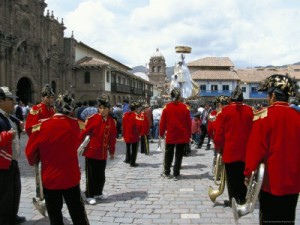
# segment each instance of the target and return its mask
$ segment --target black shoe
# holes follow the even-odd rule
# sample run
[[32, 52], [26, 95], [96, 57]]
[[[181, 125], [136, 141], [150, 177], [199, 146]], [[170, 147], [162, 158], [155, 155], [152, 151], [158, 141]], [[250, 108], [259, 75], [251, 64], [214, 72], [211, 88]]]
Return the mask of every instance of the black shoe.
[[231, 202], [228, 200], [224, 200], [224, 207], [231, 207]]
[[20, 224], [25, 222], [26, 220], [26, 218], [21, 216], [19, 216], [17, 215], [15, 219], [15, 224]]
[[165, 178], [170, 179], [171, 177], [171, 176], [164, 173], [162, 173], [161, 176]]
[[205, 150], [210, 150], [210, 145], [211, 144], [207, 145]]
[[125, 160], [122, 162], [126, 163], [130, 163], [128, 161]]
[[131, 167], [136, 167], [140, 165], [136, 163], [135, 163], [134, 164], [130, 164]]

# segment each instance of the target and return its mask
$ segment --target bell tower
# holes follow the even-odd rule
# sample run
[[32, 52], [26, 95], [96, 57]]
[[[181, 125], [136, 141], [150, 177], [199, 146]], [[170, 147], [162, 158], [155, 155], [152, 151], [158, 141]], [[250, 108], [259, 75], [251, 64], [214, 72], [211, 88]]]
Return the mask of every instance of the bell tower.
[[164, 56], [160, 53], [158, 47], [156, 50], [150, 58], [149, 65], [149, 71], [148, 76], [151, 82], [155, 85], [156, 85], [159, 90], [161, 90], [161, 93], [164, 93], [165, 88], [166, 72], [166, 65]]

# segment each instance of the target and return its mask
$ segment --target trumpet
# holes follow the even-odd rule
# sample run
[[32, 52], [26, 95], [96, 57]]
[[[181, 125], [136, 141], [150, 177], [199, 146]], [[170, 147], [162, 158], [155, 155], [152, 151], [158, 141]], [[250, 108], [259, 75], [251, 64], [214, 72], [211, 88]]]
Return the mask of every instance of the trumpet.
[[245, 204], [241, 205], [238, 204], [234, 198], [232, 198], [232, 208], [235, 221], [237, 224], [238, 219], [241, 217], [253, 212], [255, 207], [255, 205], [259, 195], [263, 180], [265, 167], [264, 163], [261, 163], [256, 171], [253, 171], [248, 185], [247, 187], [246, 202]]
[[216, 157], [216, 162], [215, 164], [213, 174], [214, 172], [214, 181], [217, 186], [219, 186], [219, 188], [217, 189], [213, 189], [212, 186], [209, 186], [208, 190], [208, 194], [212, 202], [215, 202], [217, 197], [223, 194], [225, 187], [226, 177], [225, 166], [223, 160], [222, 162], [222, 157], [220, 153], [218, 153]]
[[41, 171], [41, 164], [40, 162], [35, 164], [35, 168], [36, 182], [36, 195], [37, 197], [32, 199], [33, 203], [33, 204], [38, 211], [39, 212], [45, 217], [46, 215], [46, 208], [44, 196], [42, 184]]
[[90, 141], [90, 137], [91, 136], [87, 135], [84, 140], [79, 147], [77, 151], [78, 155], [81, 156], [83, 155], [86, 150], [86, 148]]

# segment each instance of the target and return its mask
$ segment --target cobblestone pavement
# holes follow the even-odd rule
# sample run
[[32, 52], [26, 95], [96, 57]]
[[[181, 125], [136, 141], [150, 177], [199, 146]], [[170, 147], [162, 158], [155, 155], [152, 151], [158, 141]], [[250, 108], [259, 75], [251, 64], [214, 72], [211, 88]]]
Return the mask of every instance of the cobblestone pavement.
[[[123, 162], [125, 158], [125, 142], [117, 141], [117, 151], [114, 160], [108, 160], [106, 172], [106, 183], [103, 191], [108, 195], [108, 199], [104, 200], [98, 200], [96, 205], [86, 205], [86, 210], [91, 225], [102, 224], [186, 224], [234, 224], [234, 221], [231, 208], [223, 207], [223, 201], [227, 199], [227, 190], [225, 189], [224, 194], [217, 198], [217, 202], [215, 204], [211, 202], [208, 196], [208, 186], [214, 184], [212, 178], [212, 165], [213, 151], [204, 149], [205, 143], [203, 149], [196, 149], [192, 148], [191, 156], [183, 158], [180, 180], [167, 179], [160, 176], [162, 170], [163, 152], [157, 151], [158, 145], [157, 140], [150, 144], [150, 155], [146, 155], [139, 153], [137, 159], [138, 167], [133, 168]], [[32, 198], [35, 197], [35, 184], [34, 169], [28, 165], [23, 152], [20, 161], [19, 159], [22, 179], [22, 191], [19, 215], [26, 216], [27, 222], [23, 225], [42, 225], [49, 224], [49, 220], [40, 215], [35, 209], [32, 203]], [[253, 214], [245, 216], [239, 220], [239, 224], [258, 224], [258, 209], [257, 206]], [[82, 176], [81, 185], [82, 193], [85, 189], [85, 181], [83, 157], [81, 157], [80, 162], [82, 170]], [[67, 208], [63, 208], [65, 224], [72, 224]], [[300, 204], [298, 204], [296, 215], [296, 224], [300, 225]], [[22, 135], [21, 143], [24, 148], [27, 140], [26, 135]]]

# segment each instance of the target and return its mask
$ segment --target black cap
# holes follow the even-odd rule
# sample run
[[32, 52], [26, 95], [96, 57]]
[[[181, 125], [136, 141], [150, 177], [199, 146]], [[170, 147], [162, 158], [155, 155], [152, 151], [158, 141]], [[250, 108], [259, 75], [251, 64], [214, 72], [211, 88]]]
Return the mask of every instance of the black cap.
[[67, 91], [64, 95], [60, 94], [58, 96], [55, 102], [55, 108], [58, 113], [61, 113], [67, 115], [71, 113], [74, 109], [74, 100]]
[[235, 89], [232, 91], [231, 96], [231, 101], [240, 102], [242, 102], [244, 98], [243, 99], [243, 94], [242, 90], [238, 84]]
[[132, 101], [129, 106], [130, 106], [131, 111], [133, 111], [138, 108], [140, 107], [140, 103], [136, 101]]
[[47, 97], [45, 96], [51, 97], [49, 96], [54, 96], [55, 94], [49, 84], [47, 84], [43, 87], [42, 92], [42, 97]]
[[176, 88], [172, 89], [172, 90], [170, 94], [173, 101], [178, 100], [179, 99], [181, 95], [181, 91], [180, 88]]

